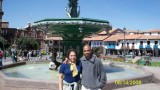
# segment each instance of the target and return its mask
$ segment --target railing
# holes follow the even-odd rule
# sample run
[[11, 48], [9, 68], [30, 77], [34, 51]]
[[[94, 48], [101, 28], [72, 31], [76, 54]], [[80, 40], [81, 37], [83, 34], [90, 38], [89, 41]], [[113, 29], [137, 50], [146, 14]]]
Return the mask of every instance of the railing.
[[139, 45], [139, 48], [142, 49], [143, 47], [143, 45]]
[[146, 48], [147, 49], [151, 49], [151, 45], [146, 45], [145, 49]]
[[158, 49], [158, 45], [154, 45], [154, 49]]
[[115, 45], [107, 45], [107, 48], [110, 49], [115, 49]]
[[133, 46], [132, 44], [131, 49], [135, 49], [134, 44]]

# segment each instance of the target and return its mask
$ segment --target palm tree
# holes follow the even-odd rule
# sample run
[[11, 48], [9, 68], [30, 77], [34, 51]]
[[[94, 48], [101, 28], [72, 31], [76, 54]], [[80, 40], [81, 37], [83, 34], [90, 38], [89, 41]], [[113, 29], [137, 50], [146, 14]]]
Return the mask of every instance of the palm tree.
[[103, 55], [103, 47], [94, 47], [93, 49], [93, 53], [98, 57], [100, 58], [101, 56], [102, 53]]

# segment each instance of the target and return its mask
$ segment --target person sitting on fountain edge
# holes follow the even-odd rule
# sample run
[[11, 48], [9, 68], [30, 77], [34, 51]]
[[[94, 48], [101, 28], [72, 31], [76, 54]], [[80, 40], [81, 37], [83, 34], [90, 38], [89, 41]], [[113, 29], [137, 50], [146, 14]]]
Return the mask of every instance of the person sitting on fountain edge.
[[57, 56], [57, 54], [56, 49], [54, 52], [52, 49], [52, 52], [51, 61], [49, 65], [49, 69], [51, 70], [55, 69], [55, 70], [59, 69], [57, 68], [62, 64], [56, 60]]

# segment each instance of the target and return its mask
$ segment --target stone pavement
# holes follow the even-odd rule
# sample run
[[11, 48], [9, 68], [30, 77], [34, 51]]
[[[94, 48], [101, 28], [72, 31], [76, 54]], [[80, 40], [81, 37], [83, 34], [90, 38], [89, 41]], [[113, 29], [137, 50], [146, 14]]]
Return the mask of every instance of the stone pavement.
[[152, 67], [148, 66], [144, 66], [142, 67], [148, 70], [148, 71], [154, 74], [154, 77], [158, 79], [160, 84], [160, 67]]
[[152, 67], [148, 66], [144, 66], [142, 67], [146, 69], [150, 72], [153, 73], [155, 78], [156, 78], [155, 83], [151, 83], [139, 85], [129, 87], [114, 89], [115, 90], [160, 90], [160, 67]]
[[160, 85], [153, 83], [148, 83], [150, 84], [145, 84], [139, 85], [128, 87], [123, 88], [113, 89], [114, 90], [160, 90]]

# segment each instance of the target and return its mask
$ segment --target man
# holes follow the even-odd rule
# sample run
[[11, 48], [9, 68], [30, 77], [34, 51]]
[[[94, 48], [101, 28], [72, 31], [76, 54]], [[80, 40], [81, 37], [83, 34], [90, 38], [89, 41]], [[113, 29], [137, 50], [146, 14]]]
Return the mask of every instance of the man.
[[[89, 45], [85, 45], [83, 48], [83, 55], [80, 60], [81, 60], [82, 66], [82, 86], [81, 90], [100, 90], [105, 86], [106, 82], [106, 73], [104, 69], [103, 65], [100, 59], [95, 55], [93, 53], [90, 46]], [[63, 62], [65, 63], [68, 61], [66, 60]]]
[[100, 59], [97, 58], [96, 55], [93, 54], [90, 46], [89, 45], [85, 45], [83, 48], [83, 57], [80, 59], [82, 63], [82, 69], [83, 67], [82, 72], [82, 90], [100, 90], [105, 86], [106, 82], [106, 74], [102, 63]]

